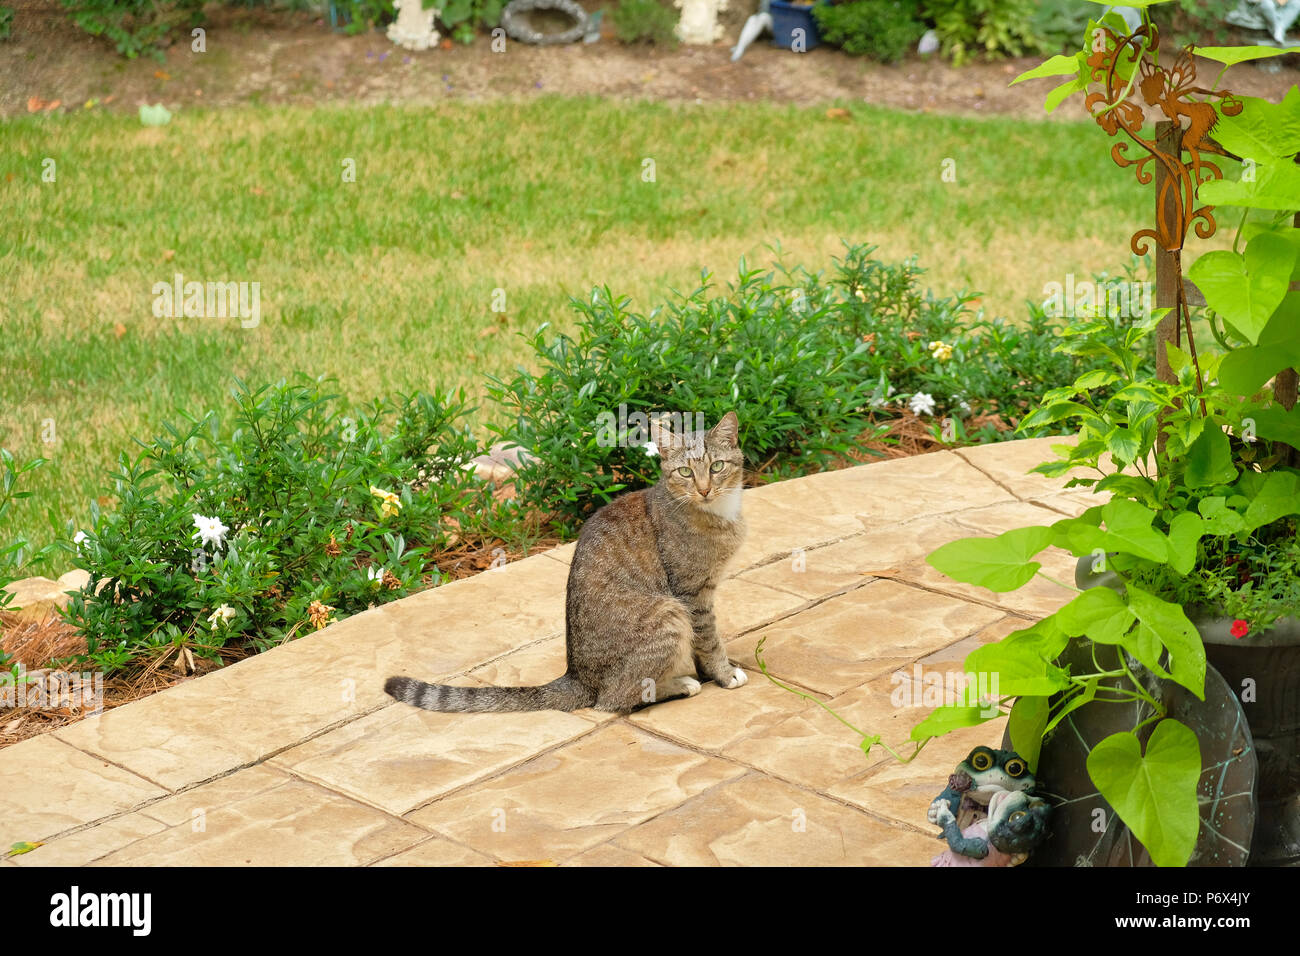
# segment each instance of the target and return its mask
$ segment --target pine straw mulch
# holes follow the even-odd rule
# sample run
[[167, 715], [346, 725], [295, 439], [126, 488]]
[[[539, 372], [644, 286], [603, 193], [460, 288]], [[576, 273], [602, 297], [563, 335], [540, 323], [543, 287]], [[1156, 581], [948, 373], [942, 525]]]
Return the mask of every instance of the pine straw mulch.
[[[0, 647], [24, 666], [30, 681], [38, 682], [48, 698], [34, 706], [0, 708], [0, 749], [75, 722], [97, 711], [79, 693], [60, 693], [60, 671], [48, 667], [49, 662], [87, 653], [86, 641], [74, 627], [55, 615], [36, 621], [8, 612], [0, 614]], [[108, 710], [151, 695], [257, 653], [252, 647], [229, 647], [220, 649], [221, 664], [169, 647], [153, 659], [123, 674], [102, 680], [102, 708]], [[933, 419], [924, 419], [905, 408], [888, 410], [883, 429], [876, 422], [861, 435], [859, 447], [837, 464], [841, 467], [931, 453], [953, 447], [935, 437]], [[463, 540], [453, 535], [453, 544], [438, 554], [435, 564], [447, 580], [466, 579], [498, 565], [547, 551], [563, 543], [559, 537], [539, 537], [525, 551], [511, 550], [500, 540]], [[989, 424], [1002, 433], [1013, 428], [997, 413], [975, 415], [964, 423], [970, 432]], [[512, 497], [513, 488], [499, 488], [497, 497]]]

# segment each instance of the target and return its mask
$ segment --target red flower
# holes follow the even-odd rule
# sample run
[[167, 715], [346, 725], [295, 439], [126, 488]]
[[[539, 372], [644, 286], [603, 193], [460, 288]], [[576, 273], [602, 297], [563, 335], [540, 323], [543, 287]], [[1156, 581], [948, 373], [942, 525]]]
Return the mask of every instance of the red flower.
[[1239, 639], [1247, 635], [1249, 630], [1249, 624], [1244, 620], [1237, 619], [1233, 621], [1230, 632], [1234, 638]]

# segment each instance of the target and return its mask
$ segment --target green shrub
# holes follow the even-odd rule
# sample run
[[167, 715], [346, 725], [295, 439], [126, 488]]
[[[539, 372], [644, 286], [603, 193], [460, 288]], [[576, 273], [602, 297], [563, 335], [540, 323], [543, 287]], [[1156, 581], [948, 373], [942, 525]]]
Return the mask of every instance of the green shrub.
[[356, 35], [373, 29], [377, 26], [391, 21], [396, 17], [396, 11], [391, 0], [333, 0], [334, 6], [340, 17], [344, 32], [350, 35]]
[[13, 8], [7, 7], [0, 7], [0, 39], [9, 39], [12, 35], [12, 24], [14, 12]]
[[441, 7], [439, 18], [443, 25], [457, 41], [466, 44], [471, 43], [475, 36], [477, 27], [493, 28], [499, 25], [502, 12], [506, 4], [506, 0], [445, 0]]
[[1090, 17], [1095, 17], [1099, 12], [1076, 0], [1041, 0], [1032, 21], [1033, 32], [1042, 40], [1041, 53], [1059, 53], [1066, 49], [1073, 53], [1078, 48], [1079, 37], [1083, 35]]
[[884, 63], [897, 62], [914, 47], [927, 28], [919, 19], [917, 3], [912, 0], [852, 0], [848, 3], [815, 5], [812, 10], [820, 35], [826, 42], [839, 47], [854, 55], [864, 55]]
[[925, 0], [924, 14], [933, 21], [942, 44], [943, 53], [959, 65], [978, 54], [990, 58], [1022, 55], [1040, 51], [1044, 42], [1034, 31], [1033, 20], [1037, 10], [1036, 0]]
[[699, 413], [709, 426], [728, 410], [736, 410], [750, 469], [772, 479], [817, 471], [861, 445], [861, 437], [914, 401], [940, 436], [944, 419], [952, 423], [954, 443], [1003, 437], [992, 424], [968, 433], [964, 422], [984, 412], [1006, 414], [1010, 426], [1048, 390], [1088, 369], [1077, 357], [1056, 353], [1061, 323], [1037, 305], [1023, 327], [970, 312], [971, 296], [938, 297], [919, 286], [923, 273], [914, 260], [889, 265], [873, 258], [873, 246], [850, 245], [831, 276], [778, 266], [772, 273], [741, 268], [738, 281], [723, 292], [713, 290], [708, 277], [693, 291], [642, 316], [606, 287], [573, 304], [581, 316], [576, 336], [548, 338], [545, 324], [531, 338], [539, 372], [520, 371], [509, 381], [493, 379], [487, 390], [511, 416], [497, 432], [537, 457], [520, 472], [522, 501], [554, 517], [558, 531], [571, 534], [586, 515], [625, 489], [645, 486], [657, 478], [657, 463], [639, 447], [647, 438], [621, 426], [613, 442], [601, 434], [601, 421], [629, 421], [636, 412]]
[[190, 29], [203, 22], [203, 0], [61, 0], [74, 22], [82, 29], [95, 36], [103, 36], [113, 42], [118, 52], [130, 59], [146, 53], [161, 59], [163, 41], [177, 32]]
[[[146, 443], [135, 461], [122, 456], [115, 479], [116, 511], [104, 514], [93, 508], [92, 526], [74, 547], [91, 580], [73, 599], [66, 616], [86, 637], [90, 663], [109, 673], [172, 647], [215, 659], [226, 645], [239, 644], [260, 650], [376, 604], [399, 598], [442, 579], [437, 568], [425, 561], [429, 550], [442, 548], [491, 505], [491, 491], [463, 466], [477, 451], [473, 438], [457, 420], [467, 411], [460, 396], [416, 394], [378, 402], [345, 418], [319, 380], [249, 389], [240, 383], [234, 394], [233, 428], [223, 429], [215, 411], [166, 428], [166, 434]], [[226, 531], [205, 539], [198, 530], [214, 518]]]
[[1226, 44], [1237, 28], [1225, 22], [1226, 15], [1241, 5], [1240, 0], [1179, 0], [1165, 6], [1157, 6], [1151, 9], [1152, 18], [1166, 35], [1180, 48], [1191, 42], [1200, 45]]
[[674, 29], [678, 21], [678, 12], [657, 0], [622, 0], [611, 14], [618, 39], [624, 43], [649, 42], [659, 46], [675, 48], [679, 42]]

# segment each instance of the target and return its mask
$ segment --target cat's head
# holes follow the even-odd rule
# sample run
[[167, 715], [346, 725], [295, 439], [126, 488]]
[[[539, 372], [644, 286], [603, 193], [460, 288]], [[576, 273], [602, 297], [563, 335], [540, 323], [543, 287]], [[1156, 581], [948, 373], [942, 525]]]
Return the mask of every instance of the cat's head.
[[722, 417], [719, 423], [709, 430], [675, 435], [657, 423], [651, 423], [650, 430], [652, 440], [658, 449], [662, 465], [661, 482], [674, 500], [702, 508], [720, 516], [733, 520], [739, 515], [741, 490], [743, 483], [743, 456], [738, 443], [738, 418], [733, 410]]

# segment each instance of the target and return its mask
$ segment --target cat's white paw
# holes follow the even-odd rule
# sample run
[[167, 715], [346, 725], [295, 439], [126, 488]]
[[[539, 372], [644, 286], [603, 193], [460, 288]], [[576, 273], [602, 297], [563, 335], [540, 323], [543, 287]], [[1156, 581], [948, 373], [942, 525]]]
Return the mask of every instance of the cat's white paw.
[[689, 677], [678, 677], [681, 687], [688, 697], [692, 697], [700, 693], [702, 688], [701, 684], [697, 679]]
[[734, 689], [742, 686], [746, 684], [748, 679], [744, 671], [738, 667], [734, 669], [731, 679], [719, 682], [724, 689]]

